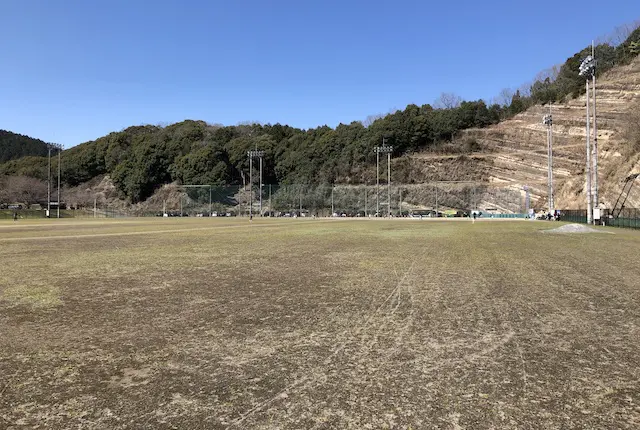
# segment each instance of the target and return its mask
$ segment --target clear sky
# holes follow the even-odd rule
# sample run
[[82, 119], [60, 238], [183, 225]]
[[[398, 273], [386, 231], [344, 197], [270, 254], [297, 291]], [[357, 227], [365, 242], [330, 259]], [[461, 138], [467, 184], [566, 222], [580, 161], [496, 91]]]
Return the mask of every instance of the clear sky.
[[441, 92], [454, 92], [466, 99], [491, 99], [504, 87], [517, 87], [533, 78], [540, 71], [562, 61], [618, 25], [640, 18], [640, 0], [566, 0], [546, 2], [511, 0], [393, 0], [57, 0], [0, 0], [0, 53], [0, 128], [72, 146], [133, 125], [171, 123], [190, 118], [231, 125], [244, 121], [287, 124], [303, 128], [346, 123], [414, 103], [420, 105], [433, 102]]

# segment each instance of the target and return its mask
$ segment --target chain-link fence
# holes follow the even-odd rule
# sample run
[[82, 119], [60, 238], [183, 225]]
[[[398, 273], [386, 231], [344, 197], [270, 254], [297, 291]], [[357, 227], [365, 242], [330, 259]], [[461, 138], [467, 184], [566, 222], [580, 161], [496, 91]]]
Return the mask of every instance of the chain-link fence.
[[437, 183], [401, 185], [331, 185], [287, 184], [255, 186], [251, 189], [247, 186], [172, 185], [163, 187], [150, 199], [131, 208], [132, 215], [143, 216], [275, 216], [347, 216], [351, 217], [386, 216], [407, 216], [419, 212], [435, 216], [461, 215], [475, 209], [496, 216], [526, 213], [526, 200], [524, 192], [514, 188], [489, 186], [481, 183], [463, 182], [439, 182]]
[[[170, 184], [162, 186], [146, 201], [134, 204], [129, 204], [116, 198], [107, 198], [104, 194], [89, 195], [82, 199], [69, 197], [72, 211], [65, 212], [65, 216], [104, 218], [113, 218], [127, 216], [189, 217], [200, 216], [269, 216], [273, 217], [314, 216], [378, 217], [419, 216], [465, 216], [475, 209], [488, 217], [522, 217], [529, 210], [530, 202], [525, 191], [517, 187], [491, 185], [484, 182], [456, 182], [452, 181], [396, 185], [376, 184], [342, 185], [320, 184], [266, 184], [261, 187], [256, 184], [252, 187], [239, 185], [184, 185]], [[28, 217], [44, 217], [44, 211], [33, 211]], [[6, 217], [13, 216], [9, 212]]]

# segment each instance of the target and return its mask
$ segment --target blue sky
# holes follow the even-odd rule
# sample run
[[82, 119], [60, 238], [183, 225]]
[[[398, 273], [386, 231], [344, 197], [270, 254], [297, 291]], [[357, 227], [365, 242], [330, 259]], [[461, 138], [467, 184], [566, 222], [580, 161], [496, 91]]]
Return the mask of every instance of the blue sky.
[[192, 118], [229, 125], [244, 121], [277, 122], [303, 128], [351, 122], [411, 104], [431, 103], [443, 92], [453, 92], [468, 100], [492, 97], [505, 87], [516, 87], [532, 79], [541, 70], [562, 61], [618, 25], [640, 18], [640, 1], [619, 0], [602, 3], [594, 0], [543, 2], [507, 0], [394, 1], [216, 0], [0, 0], [2, 66], [0, 70], [0, 128], [72, 146], [133, 125], [170, 123]]

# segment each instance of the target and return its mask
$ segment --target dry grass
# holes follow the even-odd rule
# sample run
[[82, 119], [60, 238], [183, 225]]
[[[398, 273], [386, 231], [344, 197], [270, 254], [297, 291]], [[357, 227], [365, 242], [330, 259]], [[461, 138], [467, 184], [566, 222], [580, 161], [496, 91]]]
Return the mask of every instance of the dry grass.
[[0, 256], [3, 261], [0, 296], [0, 428], [208, 428], [421, 428], [636, 428], [640, 423], [640, 268], [634, 258], [640, 249], [640, 233], [617, 230], [611, 235], [543, 235], [538, 231], [555, 225], [527, 222], [412, 221], [268, 220], [156, 219], [144, 220], [0, 224]]

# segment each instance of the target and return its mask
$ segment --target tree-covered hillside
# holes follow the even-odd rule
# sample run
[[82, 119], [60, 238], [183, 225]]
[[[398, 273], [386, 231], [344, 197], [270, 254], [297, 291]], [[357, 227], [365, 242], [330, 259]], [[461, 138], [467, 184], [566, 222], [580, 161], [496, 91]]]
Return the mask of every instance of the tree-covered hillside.
[[[62, 153], [62, 177], [65, 184], [73, 186], [89, 180], [98, 175], [109, 174], [123, 196], [134, 202], [146, 199], [162, 184], [175, 181], [186, 184], [244, 184], [247, 180], [248, 164], [247, 151], [256, 147], [265, 151], [264, 164], [264, 182], [269, 183], [331, 183], [336, 182], [357, 183], [368, 180], [366, 166], [375, 162], [373, 147], [382, 143], [383, 136], [397, 154], [413, 151], [451, 140], [457, 131], [471, 127], [481, 127], [498, 122], [503, 110], [498, 105], [487, 107], [482, 101], [461, 103], [459, 107], [448, 109], [433, 109], [429, 104], [421, 107], [414, 105], [377, 120], [367, 127], [359, 122], [339, 126], [334, 129], [326, 126], [308, 130], [302, 130], [278, 124], [268, 125], [213, 126], [201, 121], [186, 121], [166, 127], [150, 126], [135, 126], [77, 146]], [[46, 166], [44, 159], [21, 159], [0, 165], [0, 172], [9, 175], [26, 175], [44, 178]]]
[[47, 153], [47, 144], [41, 140], [18, 134], [4, 130], [0, 130], [0, 163], [16, 159], [27, 156], [45, 156]]
[[[247, 182], [248, 164], [247, 151], [256, 148], [264, 150], [264, 183], [372, 183], [375, 178], [375, 155], [372, 149], [384, 141], [394, 147], [394, 156], [437, 147], [442, 143], [454, 140], [459, 131], [474, 127], [486, 127], [517, 114], [534, 104], [561, 101], [584, 92], [584, 78], [577, 75], [580, 61], [590, 53], [590, 47], [582, 50], [570, 58], [553, 73], [538, 79], [525, 91], [516, 91], [501, 102], [488, 105], [483, 101], [460, 102], [454, 97], [442, 97], [436, 108], [428, 104], [420, 106], [414, 105], [363, 124], [355, 121], [347, 125], [341, 124], [334, 129], [327, 126], [303, 130], [280, 124], [225, 126], [210, 125], [202, 121], [186, 121], [168, 126], [135, 126], [77, 146], [62, 152], [63, 183], [72, 187], [100, 175], [109, 174], [123, 198], [136, 202], [146, 199], [161, 185], [174, 181], [184, 184], [243, 184]], [[628, 63], [640, 52], [640, 29], [635, 29], [625, 41], [616, 45], [606, 43], [596, 46], [599, 75], [617, 65]], [[0, 164], [0, 175], [46, 177], [46, 159], [41, 157], [25, 157]], [[14, 158], [23, 147], [7, 145], [9, 156], [0, 161]], [[22, 155], [45, 155], [47, 146], [42, 141], [41, 152], [26, 152]], [[473, 142], [457, 142], [461, 145], [473, 146]]]

